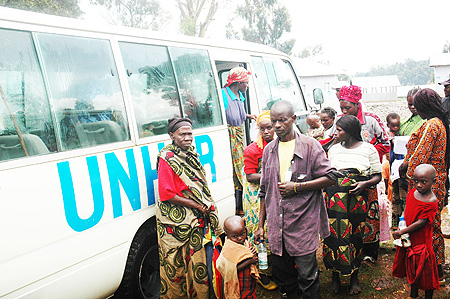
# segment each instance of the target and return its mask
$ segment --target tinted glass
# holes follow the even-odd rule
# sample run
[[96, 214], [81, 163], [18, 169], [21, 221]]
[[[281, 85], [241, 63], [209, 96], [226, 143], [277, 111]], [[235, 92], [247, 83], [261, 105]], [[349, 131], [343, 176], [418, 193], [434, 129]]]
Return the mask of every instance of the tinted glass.
[[252, 63], [256, 80], [258, 97], [263, 105], [263, 109], [269, 109], [274, 102], [281, 99], [290, 101], [294, 106], [296, 114], [297, 112], [305, 111], [305, 107], [300, 89], [294, 73], [288, 61], [284, 61], [281, 59], [272, 58], [252, 57]]
[[138, 128], [139, 136], [144, 137], [167, 133], [167, 119], [177, 116], [181, 116], [178, 91], [173, 70], [166, 47], [128, 43], [122, 42], [120, 46], [121, 51], [127, 73]]
[[222, 124], [222, 120], [219, 103], [219, 99], [210, 61], [209, 56], [207, 51], [201, 50], [182, 48], [170, 48], [170, 54], [172, 59], [179, 88], [182, 105], [182, 111], [184, 116], [190, 118], [193, 122], [193, 127], [198, 128], [218, 125]]
[[42, 73], [38, 62], [31, 33], [11, 30], [0, 30], [0, 38], [2, 45], [0, 53], [0, 87], [3, 92], [0, 102], [0, 161], [8, 160], [22, 157], [43, 154], [57, 150], [47, 94], [44, 85]]
[[109, 41], [105, 40], [58, 35], [40, 33], [36, 34], [48, 81], [50, 98], [55, 109], [56, 121], [61, 148], [65, 150], [127, 140], [129, 135], [125, 109], [116, 69]]

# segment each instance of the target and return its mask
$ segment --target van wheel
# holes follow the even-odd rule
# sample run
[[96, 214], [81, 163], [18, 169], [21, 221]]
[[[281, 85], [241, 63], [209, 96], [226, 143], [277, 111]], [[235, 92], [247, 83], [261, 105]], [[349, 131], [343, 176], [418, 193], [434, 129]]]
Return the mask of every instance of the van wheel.
[[156, 222], [153, 218], [148, 221], [139, 229], [134, 238], [130, 249], [126, 264], [123, 278], [120, 286], [113, 298], [137, 298], [141, 299], [160, 298], [160, 292], [159, 258], [156, 227]]

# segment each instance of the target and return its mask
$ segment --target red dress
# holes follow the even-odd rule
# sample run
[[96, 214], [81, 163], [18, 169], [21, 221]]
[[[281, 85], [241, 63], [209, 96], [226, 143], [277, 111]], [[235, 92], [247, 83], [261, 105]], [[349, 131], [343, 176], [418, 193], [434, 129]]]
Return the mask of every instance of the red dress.
[[439, 289], [439, 283], [436, 259], [432, 244], [432, 240], [433, 230], [432, 226], [438, 207], [438, 202], [428, 203], [417, 200], [414, 196], [415, 187], [407, 195], [405, 211], [405, 221], [408, 226], [420, 219], [428, 219], [427, 223], [419, 230], [409, 234], [412, 246], [407, 248], [401, 247], [397, 247], [393, 269], [393, 276], [402, 278], [406, 276], [409, 284], [413, 284], [420, 289], [425, 290], [434, 290]]

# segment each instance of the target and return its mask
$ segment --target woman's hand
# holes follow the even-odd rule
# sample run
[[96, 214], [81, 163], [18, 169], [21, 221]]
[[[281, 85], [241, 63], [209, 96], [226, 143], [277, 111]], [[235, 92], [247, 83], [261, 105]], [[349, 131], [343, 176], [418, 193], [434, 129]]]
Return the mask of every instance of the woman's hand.
[[408, 161], [404, 160], [404, 162], [400, 165], [399, 170], [399, 174], [401, 178], [405, 178], [407, 177], [406, 175], [408, 168], [408, 163], [409, 165]]
[[264, 228], [260, 227], [258, 227], [258, 228], [254, 233], [254, 242], [257, 246], [260, 242], [260, 239], [262, 243], [263, 242], [265, 241], [264, 234]]
[[278, 182], [278, 185], [280, 192], [283, 197], [289, 196], [295, 194], [294, 189], [295, 183], [293, 182]]
[[257, 119], [257, 115], [253, 114], [248, 114], [246, 115], [247, 119], [254, 120], [256, 121]]
[[362, 182], [357, 182], [351, 185], [351, 186], [356, 188], [349, 190], [349, 193], [353, 194], [358, 195], [363, 192], [364, 188], [365, 190], [367, 186], [366, 185], [367, 181], [360, 181]]
[[203, 213], [206, 215], [208, 215], [210, 212], [210, 208], [207, 208], [209, 207], [205, 204], [201, 205], [200, 203], [197, 208]]

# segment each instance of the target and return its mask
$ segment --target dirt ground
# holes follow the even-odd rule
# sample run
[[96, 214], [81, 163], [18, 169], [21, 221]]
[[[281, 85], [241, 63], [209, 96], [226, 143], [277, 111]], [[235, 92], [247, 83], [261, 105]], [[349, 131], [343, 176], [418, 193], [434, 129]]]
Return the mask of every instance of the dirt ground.
[[[322, 262], [321, 249], [320, 247], [317, 253], [317, 257], [319, 264], [321, 291], [322, 299], [332, 298], [337, 299], [351, 298], [366, 299], [370, 298], [401, 299], [409, 297], [410, 287], [405, 277], [403, 280], [392, 276], [392, 267], [395, 254], [394, 247], [391, 241], [381, 244], [378, 261], [374, 263], [363, 261], [360, 270], [359, 276], [362, 289], [361, 294], [349, 296], [349, 277], [341, 278], [342, 285], [339, 294], [334, 294], [329, 291], [331, 284], [331, 271], [326, 270]], [[444, 271], [447, 283], [439, 290], [434, 292], [434, 298], [445, 299], [450, 298], [450, 267], [448, 263], [450, 262], [450, 240], [445, 238], [446, 252], [446, 263], [444, 267]], [[259, 285], [257, 286], [258, 298], [263, 299], [270, 299], [281, 298], [279, 290], [267, 291]], [[450, 219], [447, 207], [445, 207], [442, 214], [443, 221], [444, 225], [442, 229], [444, 234], [448, 234], [450, 231], [449, 221]], [[419, 291], [419, 298], [424, 298], [424, 291]]]
[[[321, 294], [323, 299], [332, 298], [336, 299], [351, 298], [366, 299], [370, 298], [401, 299], [409, 297], [410, 287], [406, 279], [401, 279], [392, 277], [392, 267], [395, 254], [394, 247], [392, 240], [386, 243], [382, 243], [380, 248], [378, 261], [374, 263], [363, 261], [360, 270], [360, 279], [362, 290], [361, 294], [349, 296], [349, 277], [342, 279], [342, 286], [338, 294], [332, 294], [329, 290], [331, 283], [331, 271], [326, 270], [322, 262], [321, 248], [318, 249], [317, 257], [319, 264], [321, 288]], [[406, 100], [386, 103], [364, 103], [366, 110], [374, 112], [384, 121], [388, 113], [393, 112], [397, 112], [402, 118], [409, 117], [410, 113], [407, 107]], [[444, 267], [444, 271], [447, 283], [439, 290], [434, 292], [434, 298], [445, 299], [450, 298], [450, 239], [445, 239], [446, 251], [446, 263]], [[258, 285], [258, 298], [266, 299], [281, 298], [279, 290], [267, 291]], [[448, 208], [446, 206], [442, 212], [442, 230], [444, 234], [450, 234], [450, 216]], [[424, 298], [424, 291], [419, 291], [419, 298]]]

